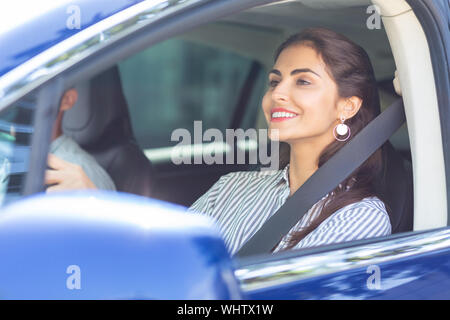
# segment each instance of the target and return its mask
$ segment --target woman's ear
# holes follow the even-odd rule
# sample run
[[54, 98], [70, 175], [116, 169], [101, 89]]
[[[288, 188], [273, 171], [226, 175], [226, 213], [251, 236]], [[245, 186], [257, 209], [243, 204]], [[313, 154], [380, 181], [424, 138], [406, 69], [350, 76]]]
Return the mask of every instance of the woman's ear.
[[356, 96], [354, 96], [344, 99], [340, 105], [339, 115], [345, 117], [345, 119], [349, 119], [356, 115], [360, 108], [362, 104], [362, 99]]
[[60, 107], [60, 111], [66, 111], [72, 108], [73, 106], [76, 102], [78, 98], [78, 94], [76, 89], [70, 89], [65, 92], [61, 101]]

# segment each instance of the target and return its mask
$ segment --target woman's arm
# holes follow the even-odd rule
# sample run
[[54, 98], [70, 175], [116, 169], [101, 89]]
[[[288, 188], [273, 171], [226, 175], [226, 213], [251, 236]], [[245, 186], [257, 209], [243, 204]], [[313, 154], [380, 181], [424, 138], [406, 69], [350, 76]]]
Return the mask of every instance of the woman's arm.
[[215, 206], [216, 200], [224, 184], [231, 175], [232, 174], [226, 174], [228, 175], [221, 176], [219, 180], [204, 194], [193, 203], [188, 209], [189, 212], [194, 212], [203, 214], [211, 216]]

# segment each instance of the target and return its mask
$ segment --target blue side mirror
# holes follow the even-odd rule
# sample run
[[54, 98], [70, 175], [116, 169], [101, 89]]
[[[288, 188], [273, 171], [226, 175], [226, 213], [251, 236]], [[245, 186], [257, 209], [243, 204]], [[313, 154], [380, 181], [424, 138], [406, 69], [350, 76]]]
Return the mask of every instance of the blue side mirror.
[[209, 219], [195, 214], [186, 213], [184, 208], [159, 201], [126, 194], [97, 191], [34, 196], [7, 206], [0, 213], [0, 299], [241, 299], [239, 287], [233, 271], [230, 257], [218, 232]]

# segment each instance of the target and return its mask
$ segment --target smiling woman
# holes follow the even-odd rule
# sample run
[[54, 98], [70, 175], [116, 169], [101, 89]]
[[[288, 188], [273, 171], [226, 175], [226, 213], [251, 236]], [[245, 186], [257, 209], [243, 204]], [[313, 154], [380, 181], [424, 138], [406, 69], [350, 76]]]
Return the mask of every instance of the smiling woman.
[[[238, 172], [225, 175], [204, 195], [191, 206], [190, 210], [205, 214], [216, 219], [232, 254], [237, 252], [308, 178], [348, 141], [350, 132], [357, 133], [380, 112], [379, 102], [373, 70], [368, 57], [364, 50], [343, 36], [327, 29], [311, 28], [290, 37], [276, 51], [274, 68], [269, 73], [269, 87], [262, 101], [262, 105], [271, 138], [278, 136], [280, 141], [287, 143], [291, 148], [288, 163], [281, 171], [249, 172]], [[374, 182], [382, 167], [381, 148], [334, 190], [318, 201], [279, 242], [274, 251], [315, 246], [387, 235], [391, 234], [391, 225], [385, 204], [375, 190]], [[344, 126], [346, 138], [336, 137], [337, 126]]]
[[[277, 51], [276, 58], [277, 62], [281, 60], [283, 54], [302, 51], [303, 56], [287, 57], [285, 61], [291, 58], [292, 64], [297, 59], [303, 63], [308, 63], [318, 71], [312, 76], [308, 74], [310, 82], [302, 83], [292, 90], [293, 102], [304, 116], [304, 121], [298, 127], [313, 125], [315, 129], [311, 128], [306, 137], [300, 136], [292, 142], [287, 141], [291, 148], [290, 161], [292, 168], [300, 168], [290, 172], [294, 180], [302, 174], [301, 169], [309, 161], [311, 167], [320, 167], [339, 150], [350, 137], [350, 132], [357, 133], [373, 119], [380, 111], [379, 99], [373, 69], [367, 54], [363, 49], [339, 34], [323, 29], [310, 29], [291, 37], [284, 42]], [[374, 186], [375, 178], [379, 173], [382, 167], [381, 149], [379, 149], [349, 177], [334, 190], [329, 200], [323, 207], [319, 216], [301, 231], [296, 232], [290, 240], [289, 247], [293, 246], [315, 229], [336, 211], [349, 205], [370, 197], [378, 199], [378, 206], [386, 208], [386, 204], [380, 201], [381, 195], [376, 194]], [[342, 132], [346, 137], [341, 139], [334, 134], [344, 125], [349, 129]], [[272, 103], [285, 103], [283, 96], [273, 98], [273, 94], [278, 95], [272, 90]], [[294, 186], [294, 191], [305, 181], [301, 178], [298, 187]], [[343, 124], [348, 118], [348, 125]], [[364, 216], [361, 221], [367, 222]], [[336, 118], [342, 123], [338, 125]], [[375, 229], [380, 228], [374, 224]], [[302, 129], [297, 129], [300, 134]]]

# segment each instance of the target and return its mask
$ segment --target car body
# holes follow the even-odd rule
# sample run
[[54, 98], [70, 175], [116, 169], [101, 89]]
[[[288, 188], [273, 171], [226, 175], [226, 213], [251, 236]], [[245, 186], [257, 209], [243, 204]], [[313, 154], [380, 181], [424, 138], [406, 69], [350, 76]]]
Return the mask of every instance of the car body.
[[[450, 136], [448, 2], [439, 0], [312, 1], [222, 0], [134, 1], [74, 1], [34, 4], [30, 14], [1, 26], [0, 41], [5, 49], [0, 52], [0, 112], [3, 206], [0, 215], [0, 256], [4, 262], [0, 267], [0, 298], [11, 299], [406, 299], [450, 299], [450, 233], [449, 224], [450, 156]], [[390, 141], [411, 162], [414, 181], [414, 230], [385, 237], [355, 241], [316, 248], [235, 259], [229, 256], [218, 232], [208, 219], [185, 214], [185, 209], [225, 173], [240, 170], [254, 170], [256, 165], [174, 165], [171, 156], [174, 145], [169, 132], [201, 117], [210, 128], [263, 128], [258, 99], [264, 89], [264, 71], [272, 62], [272, 53], [283, 37], [296, 30], [318, 24], [343, 32], [363, 45], [371, 57], [380, 87], [387, 88], [381, 104], [385, 107], [401, 94], [404, 102], [407, 124]], [[119, 73], [124, 94], [137, 143], [152, 164], [152, 192], [149, 198], [140, 197], [125, 189], [118, 193], [91, 191], [46, 195], [43, 183], [51, 129], [61, 95], [65, 90], [112, 68]], [[383, 27], [371, 29], [365, 19], [377, 13], [375, 4], [383, 18]], [[98, 133], [99, 145], [80, 144], [102, 161], [100, 146], [107, 138]], [[76, 138], [83, 138], [68, 119], [64, 128]], [[193, 145], [205, 143], [194, 138], [189, 145], [189, 158], [197, 156]], [[216, 152], [226, 154], [226, 144], [215, 144]], [[188, 75], [192, 64], [203, 78]], [[167, 62], [177, 66], [164, 78]], [[250, 143], [240, 147], [248, 153], [253, 149]], [[92, 103], [84, 120], [91, 120]], [[391, 83], [397, 69], [396, 91]], [[6, 15], [17, 16], [3, 9]]]

